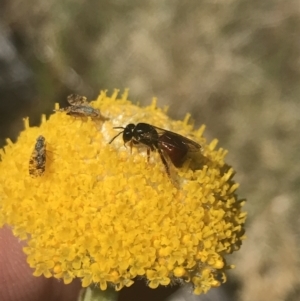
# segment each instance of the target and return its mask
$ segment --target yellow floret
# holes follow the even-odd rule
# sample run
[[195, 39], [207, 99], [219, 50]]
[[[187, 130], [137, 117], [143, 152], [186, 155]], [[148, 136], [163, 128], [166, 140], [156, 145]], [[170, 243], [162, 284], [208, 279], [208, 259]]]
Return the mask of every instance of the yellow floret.
[[[0, 154], [0, 226], [7, 224], [11, 226], [15, 235], [23, 240], [27, 240], [27, 245], [24, 249], [29, 265], [35, 269], [34, 275], [61, 278], [68, 284], [75, 278], [81, 278], [84, 288], [95, 283], [104, 291], [110, 283], [118, 290], [133, 283], [135, 276], [144, 277], [151, 288], [183, 281], [192, 282], [197, 294], [205, 292], [211, 287], [218, 286], [220, 277], [228, 267], [225, 263], [224, 255], [239, 249], [243, 239], [246, 214], [240, 210], [244, 202], [239, 201], [235, 192], [238, 186], [232, 179], [234, 171], [223, 162], [227, 151], [220, 149], [215, 150], [217, 139], [207, 144], [202, 135], [205, 127], [195, 130], [188, 123], [189, 115], [182, 121], [170, 120], [165, 111], [156, 107], [156, 100], [148, 107], [142, 108], [127, 101], [127, 91], [117, 100], [118, 90], [110, 98], [103, 91], [95, 102], [90, 103], [107, 119], [76, 118], [59, 111], [51, 115], [47, 121], [44, 115], [40, 127], [30, 127], [29, 120], [25, 118], [25, 129], [14, 144], [9, 140]], [[151, 152], [149, 163], [145, 147], [124, 148], [122, 135], [109, 144], [110, 140], [119, 132], [112, 127], [145, 122], [180, 134], [202, 145], [202, 152], [192, 154], [178, 170], [170, 163], [170, 177], [166, 172], [158, 153]], [[35, 178], [30, 177], [28, 167], [30, 157], [38, 135], [43, 135], [47, 143], [46, 167], [43, 175]]]

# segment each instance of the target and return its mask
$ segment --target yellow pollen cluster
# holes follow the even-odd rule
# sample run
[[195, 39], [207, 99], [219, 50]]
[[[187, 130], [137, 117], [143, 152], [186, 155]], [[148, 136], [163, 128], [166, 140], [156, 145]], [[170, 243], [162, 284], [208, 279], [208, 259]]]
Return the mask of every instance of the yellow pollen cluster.
[[[166, 110], [157, 108], [155, 99], [150, 106], [142, 108], [127, 100], [127, 90], [118, 100], [118, 90], [110, 97], [103, 91], [96, 101], [89, 103], [92, 107], [98, 109], [105, 118], [74, 117], [58, 110], [47, 119], [43, 115], [40, 127], [30, 127], [29, 120], [25, 119], [25, 129], [20, 135], [16, 143], [7, 140], [7, 145], [0, 152], [0, 227], [7, 223], [17, 237], [28, 242], [24, 249], [29, 265], [35, 269], [34, 275], [61, 278], [67, 284], [75, 278], [81, 278], [83, 288], [96, 283], [104, 291], [109, 284], [117, 290], [133, 284], [135, 277], [143, 277], [151, 288], [184, 282], [193, 282], [195, 294], [199, 294], [219, 285], [225, 277], [224, 271], [231, 267], [226, 265], [224, 256], [239, 249], [243, 239], [246, 214], [241, 209], [244, 203], [238, 199], [235, 193], [238, 185], [231, 179], [235, 171], [223, 162], [227, 151], [216, 148], [217, 140], [207, 144], [203, 137], [204, 125], [197, 130], [188, 124], [188, 116], [182, 121], [172, 121], [166, 114]], [[149, 162], [145, 146], [137, 145], [124, 147], [122, 135], [109, 144], [110, 140], [120, 131], [113, 128], [144, 122], [182, 135], [200, 144], [203, 148], [200, 152], [189, 155], [182, 168], [177, 168], [170, 162], [170, 177], [167, 172], [157, 152], [151, 152]], [[30, 177], [29, 172], [29, 161], [37, 139], [41, 134], [46, 140], [46, 160], [44, 173], [38, 177]]]

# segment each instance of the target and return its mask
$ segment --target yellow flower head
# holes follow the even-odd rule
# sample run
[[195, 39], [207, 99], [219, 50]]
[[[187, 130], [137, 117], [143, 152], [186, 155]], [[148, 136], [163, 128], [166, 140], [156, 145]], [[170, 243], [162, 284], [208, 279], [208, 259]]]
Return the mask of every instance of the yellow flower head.
[[[81, 278], [84, 288], [96, 282], [103, 291], [111, 284], [117, 290], [131, 285], [136, 277], [143, 277], [151, 288], [187, 281], [193, 283], [195, 293], [207, 292], [210, 287], [219, 285], [226, 269], [231, 268], [225, 264], [225, 255], [239, 249], [244, 233], [243, 226], [247, 215], [240, 210], [244, 202], [238, 200], [235, 191], [239, 185], [232, 181], [233, 169], [224, 163], [225, 149], [215, 149], [217, 140], [207, 144], [202, 135], [205, 127], [195, 130], [188, 123], [188, 116], [182, 121], [173, 121], [168, 118], [165, 111], [156, 107], [155, 99], [149, 107], [142, 108], [127, 101], [127, 90], [119, 100], [117, 90], [110, 98], [103, 91], [96, 101], [89, 104], [106, 118], [76, 117], [67, 114], [70, 110], [61, 111], [56, 104], [56, 111], [47, 121], [44, 115], [40, 127], [29, 127], [29, 120], [25, 118], [25, 128], [14, 145], [9, 139], [0, 154], [0, 226], [7, 224], [11, 226], [15, 235], [29, 244], [24, 249], [29, 265], [35, 269], [34, 275], [61, 278], [68, 284], [75, 278]], [[146, 149], [142, 144], [133, 144], [132, 151], [129, 144], [125, 148], [121, 135], [110, 144], [111, 139], [120, 131], [113, 128], [144, 122], [182, 135], [200, 144], [202, 149], [189, 155], [181, 168], [177, 168], [167, 159], [170, 170], [169, 176], [159, 154], [151, 151], [149, 161]]]

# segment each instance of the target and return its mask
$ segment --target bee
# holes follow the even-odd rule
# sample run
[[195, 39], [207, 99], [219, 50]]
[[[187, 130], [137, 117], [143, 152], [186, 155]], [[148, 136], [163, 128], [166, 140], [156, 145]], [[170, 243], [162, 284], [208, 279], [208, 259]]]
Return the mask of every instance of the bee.
[[81, 96], [76, 94], [72, 94], [67, 97], [67, 100], [70, 105], [71, 106], [57, 110], [53, 110], [55, 111], [66, 112], [66, 114], [75, 117], [83, 117], [102, 118], [104, 117], [100, 114], [100, 110], [94, 108], [87, 102], [87, 98], [85, 96]]
[[130, 123], [125, 127], [114, 127], [114, 129], [121, 129], [123, 130], [111, 139], [109, 143], [110, 145], [119, 135], [123, 134], [124, 145], [129, 141], [131, 149], [133, 145], [141, 144], [147, 146], [147, 157], [149, 161], [151, 151], [157, 151], [159, 154], [162, 162], [168, 175], [170, 176], [170, 168], [168, 163], [167, 158], [169, 158], [175, 167], [181, 167], [185, 160], [188, 152], [197, 152], [201, 150], [201, 145], [185, 137], [173, 132], [151, 125], [146, 123], [142, 123], [134, 124]]
[[35, 177], [42, 176], [45, 171], [46, 159], [46, 142], [44, 136], [40, 135], [36, 140], [36, 144], [35, 145], [29, 161], [29, 173], [31, 177]]

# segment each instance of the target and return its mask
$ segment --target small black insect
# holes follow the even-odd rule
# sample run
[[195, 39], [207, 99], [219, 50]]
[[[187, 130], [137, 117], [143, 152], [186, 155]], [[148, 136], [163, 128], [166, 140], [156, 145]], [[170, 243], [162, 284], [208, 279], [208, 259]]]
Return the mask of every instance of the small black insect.
[[142, 144], [147, 147], [147, 151], [148, 161], [150, 156], [150, 152], [157, 150], [164, 165], [166, 170], [167, 174], [170, 175], [170, 171], [168, 163], [166, 157], [168, 157], [176, 167], [180, 167], [184, 163], [186, 156], [188, 152], [196, 152], [200, 151], [201, 147], [199, 144], [185, 137], [173, 132], [145, 123], [139, 123], [135, 125], [131, 123], [124, 127], [114, 127], [114, 129], [124, 129], [114, 137], [113, 137], [109, 143], [110, 145], [119, 135], [123, 134], [124, 145], [128, 142], [130, 142], [130, 148], [134, 144]]

